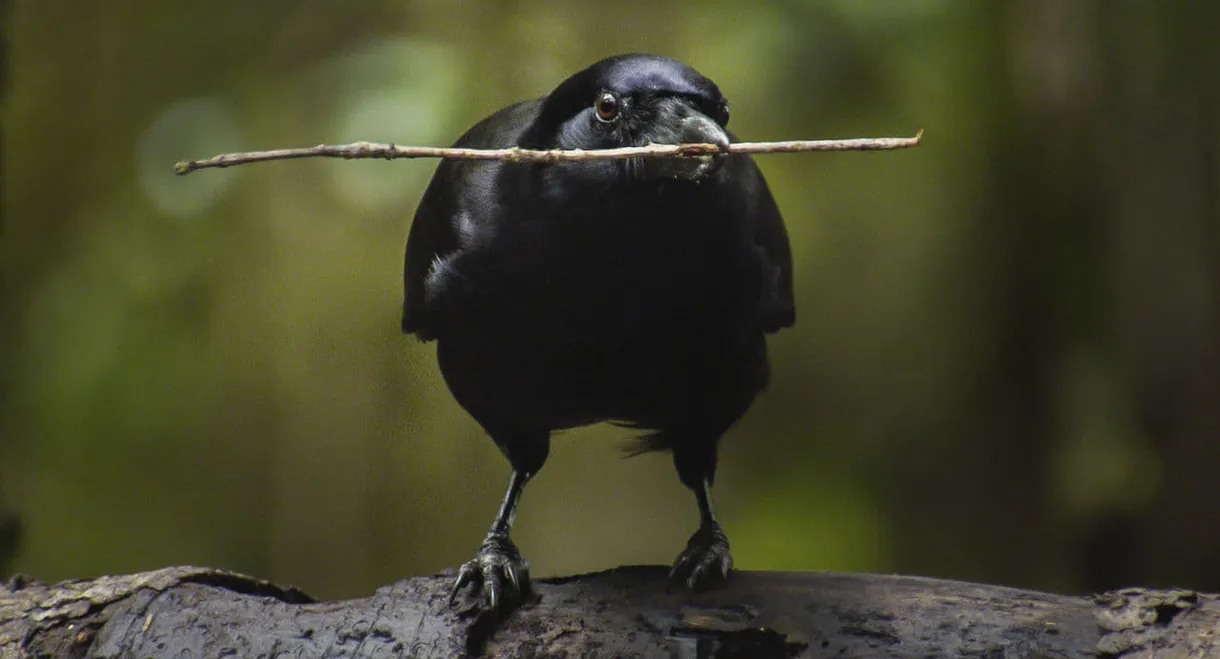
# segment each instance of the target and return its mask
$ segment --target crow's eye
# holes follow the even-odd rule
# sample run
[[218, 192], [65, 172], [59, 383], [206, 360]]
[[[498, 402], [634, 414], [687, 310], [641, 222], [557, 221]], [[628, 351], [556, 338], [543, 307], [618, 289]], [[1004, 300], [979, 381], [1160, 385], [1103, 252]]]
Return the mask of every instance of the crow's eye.
[[594, 108], [598, 119], [603, 122], [612, 122], [618, 117], [621, 107], [620, 99], [613, 93], [609, 91], [603, 91], [599, 95], [595, 103]]

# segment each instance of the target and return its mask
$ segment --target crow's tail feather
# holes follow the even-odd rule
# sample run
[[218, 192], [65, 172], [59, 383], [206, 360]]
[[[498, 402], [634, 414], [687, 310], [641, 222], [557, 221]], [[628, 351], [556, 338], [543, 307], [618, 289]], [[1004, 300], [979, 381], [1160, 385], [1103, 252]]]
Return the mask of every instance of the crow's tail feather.
[[632, 422], [613, 422], [614, 426], [637, 430], [648, 430], [646, 432], [625, 442], [622, 447], [626, 458], [635, 457], [646, 453], [672, 450], [673, 446], [672, 438], [662, 431], [651, 430]]

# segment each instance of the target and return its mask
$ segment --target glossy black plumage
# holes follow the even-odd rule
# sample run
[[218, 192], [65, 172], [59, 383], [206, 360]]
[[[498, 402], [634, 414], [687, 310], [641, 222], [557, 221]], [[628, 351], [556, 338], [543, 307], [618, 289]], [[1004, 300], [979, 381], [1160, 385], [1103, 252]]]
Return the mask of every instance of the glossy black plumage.
[[[672, 450], [681, 480], [696, 492], [703, 523], [675, 567], [674, 578], [696, 588], [728, 574], [728, 543], [713, 514], [707, 492], [715, 473], [717, 440], [747, 409], [769, 378], [764, 336], [794, 323], [791, 257], [783, 220], [758, 168], [748, 156], [725, 156], [715, 160], [628, 160], [525, 165], [488, 161], [442, 161], [419, 206], [407, 243], [403, 331], [437, 342], [439, 366], [456, 399], [489, 433], [514, 467], [514, 482], [479, 557], [464, 566], [456, 587], [483, 587], [475, 609], [496, 612], [509, 607], [528, 586], [528, 569], [507, 536], [520, 491], [546, 459], [551, 431], [605, 420], [645, 429], [642, 450]], [[727, 142], [728, 105], [713, 83], [682, 63], [660, 57], [629, 55], [606, 59], [566, 80], [547, 97], [510, 106], [479, 122], [455, 143], [461, 147], [602, 148], [659, 143]], [[597, 114], [608, 108], [617, 111], [609, 122]]]

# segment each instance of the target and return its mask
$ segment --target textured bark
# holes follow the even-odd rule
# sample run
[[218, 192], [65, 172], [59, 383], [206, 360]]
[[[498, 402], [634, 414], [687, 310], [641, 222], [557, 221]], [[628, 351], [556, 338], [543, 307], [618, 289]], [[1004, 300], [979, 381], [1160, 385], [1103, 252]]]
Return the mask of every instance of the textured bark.
[[[627, 567], [601, 573], [537, 582], [538, 599], [508, 619], [485, 648], [493, 657], [698, 657], [776, 659], [790, 657], [1059, 657], [1220, 657], [1220, 604], [1215, 596], [1185, 591], [1122, 590], [1086, 599], [986, 585], [903, 576], [813, 573], [736, 573], [729, 587], [692, 597], [665, 592], [663, 567]], [[153, 572], [48, 585], [19, 577], [0, 588], [0, 657], [110, 658], [189, 657], [343, 657], [450, 658], [464, 654], [466, 623], [446, 608], [450, 576], [416, 577], [385, 587], [366, 599], [317, 603], [302, 592], [236, 574], [203, 568], [177, 567]]]

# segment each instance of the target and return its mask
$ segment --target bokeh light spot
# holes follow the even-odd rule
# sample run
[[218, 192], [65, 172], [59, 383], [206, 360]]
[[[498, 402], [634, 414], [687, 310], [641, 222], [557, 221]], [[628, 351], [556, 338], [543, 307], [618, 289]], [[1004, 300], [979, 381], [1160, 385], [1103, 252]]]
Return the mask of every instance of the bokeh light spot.
[[241, 138], [231, 109], [220, 100], [209, 97], [197, 97], [176, 102], [167, 107], [143, 133], [138, 146], [138, 167], [140, 188], [148, 200], [161, 212], [177, 219], [186, 219], [196, 216], [210, 208], [231, 185], [238, 170], [212, 170], [185, 177], [173, 173], [173, 164], [182, 160], [203, 158], [223, 152], [241, 150]]

